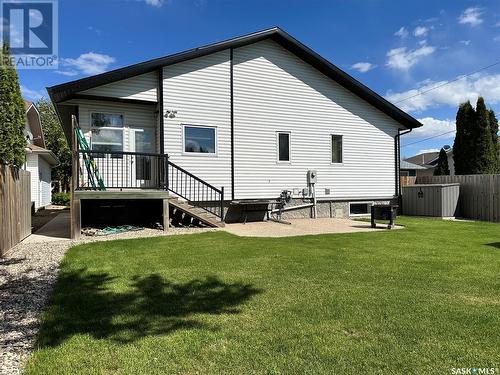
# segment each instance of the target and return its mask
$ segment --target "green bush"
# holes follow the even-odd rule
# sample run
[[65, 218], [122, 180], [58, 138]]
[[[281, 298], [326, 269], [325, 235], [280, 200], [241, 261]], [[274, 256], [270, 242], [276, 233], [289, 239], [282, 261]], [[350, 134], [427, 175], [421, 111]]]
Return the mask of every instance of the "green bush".
[[56, 193], [52, 194], [52, 204], [57, 205], [62, 205], [69, 206], [70, 204], [70, 193], [58, 192], [60, 193]]

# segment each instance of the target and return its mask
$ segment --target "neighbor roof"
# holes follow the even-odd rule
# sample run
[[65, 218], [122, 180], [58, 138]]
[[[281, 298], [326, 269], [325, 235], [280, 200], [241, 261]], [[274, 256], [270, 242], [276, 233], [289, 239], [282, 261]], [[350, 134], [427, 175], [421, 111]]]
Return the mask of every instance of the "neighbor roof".
[[425, 167], [420, 165], [414, 164], [404, 160], [401, 160], [400, 163], [400, 169], [409, 170], [421, 170], [428, 169]]
[[405, 159], [405, 161], [407, 161], [414, 164], [421, 165], [425, 165], [430, 161], [435, 159], [439, 154], [439, 152], [429, 152], [425, 153], [422, 153]]
[[276, 42], [344, 87], [357, 95], [395, 120], [406, 128], [416, 128], [422, 126], [421, 123], [361, 83], [279, 28], [276, 27], [242, 36], [159, 58], [132, 65], [97, 75], [50, 87], [47, 90], [52, 101], [58, 103], [71, 99], [75, 93], [99, 86], [157, 70], [162, 67], [196, 58], [231, 48], [236, 48], [255, 43], [263, 40], [270, 39]]
[[24, 103], [26, 116], [27, 121], [34, 139], [33, 141], [37, 146], [41, 147], [45, 147], [45, 140], [42, 128], [41, 118], [38, 109], [34, 103], [28, 100], [24, 99]]
[[55, 166], [59, 164], [59, 160], [55, 154], [50, 150], [37, 146], [33, 144], [28, 144], [26, 147], [28, 152], [35, 154], [37, 154], [44, 158], [47, 162], [53, 166]]

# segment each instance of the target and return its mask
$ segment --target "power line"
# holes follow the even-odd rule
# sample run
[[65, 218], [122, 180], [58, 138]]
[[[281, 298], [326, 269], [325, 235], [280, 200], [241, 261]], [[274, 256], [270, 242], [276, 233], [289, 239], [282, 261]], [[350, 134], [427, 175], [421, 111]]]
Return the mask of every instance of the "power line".
[[[419, 92], [406, 98], [400, 100], [393, 103], [393, 104], [397, 104], [413, 98], [424, 94], [452, 83], [460, 80], [482, 71], [488, 69], [497, 65], [500, 65], [500, 61], [496, 61], [496, 62], [478, 69], [474, 71], [458, 77], [454, 79], [432, 87], [428, 89]], [[401, 146], [402, 148], [436, 138], [437, 138], [450, 133], [455, 132], [455, 130], [452, 130], [430, 137]]]
[[451, 130], [441, 134], [430, 137], [417, 141], [404, 145], [401, 146], [401, 148], [405, 147], [419, 143], [445, 135], [450, 133], [455, 132], [455, 130]]
[[408, 97], [395, 102], [392, 104], [397, 104], [402, 102], [413, 98], [424, 94], [452, 83], [460, 80], [467, 77], [500, 64], [500, 61], [498, 61], [494, 63], [476, 70], [472, 72], [460, 76], [454, 79], [441, 84], [437, 85], [425, 90], [421, 91], [420, 91], [416, 94], [412, 95]]

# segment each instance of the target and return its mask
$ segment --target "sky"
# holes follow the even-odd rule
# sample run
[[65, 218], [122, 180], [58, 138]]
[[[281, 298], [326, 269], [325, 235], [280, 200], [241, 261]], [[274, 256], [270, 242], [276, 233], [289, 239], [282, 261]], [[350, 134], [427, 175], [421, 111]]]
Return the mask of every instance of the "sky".
[[429, 150], [437, 150], [446, 144], [453, 145], [456, 110], [459, 103], [470, 99], [473, 105], [481, 94], [489, 107], [500, 113], [500, 1], [423, 0], [417, 1], [352, 0], [336, 1], [294, 0], [281, 1], [260, 0], [59, 0], [59, 51], [60, 61], [58, 70], [19, 70], [21, 88], [25, 97], [34, 100], [47, 96], [46, 87], [237, 36], [271, 27], [278, 26], [354, 77], [422, 122], [424, 126], [403, 137], [401, 156], [407, 157]]

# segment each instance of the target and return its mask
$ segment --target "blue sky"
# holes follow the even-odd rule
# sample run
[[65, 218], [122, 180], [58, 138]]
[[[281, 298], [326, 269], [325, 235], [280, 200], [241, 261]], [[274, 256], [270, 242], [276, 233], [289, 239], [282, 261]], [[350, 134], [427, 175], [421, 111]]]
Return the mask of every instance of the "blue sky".
[[[35, 100], [46, 95], [45, 87], [236, 36], [274, 26], [279, 26], [332, 62], [389, 100], [395, 102], [500, 61], [500, 1], [384, 1], [380, 0], [338, 1], [291, 0], [285, 1], [260, 0], [256, 1], [216, 0], [59, 0], [59, 54], [62, 59], [58, 70], [19, 70], [24, 96]], [[402, 156], [410, 156], [424, 150], [440, 148], [443, 144], [453, 144], [453, 133], [411, 145], [407, 144], [453, 130], [457, 104], [468, 99], [474, 102], [479, 94], [484, 96], [489, 106], [500, 113], [500, 64], [485, 70], [397, 104], [424, 123], [424, 127], [415, 131], [403, 141]]]

